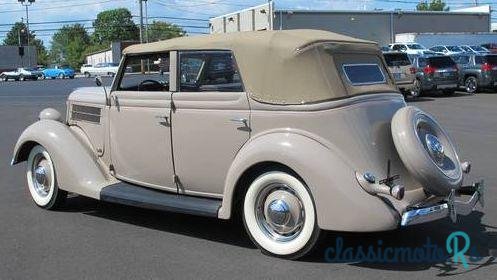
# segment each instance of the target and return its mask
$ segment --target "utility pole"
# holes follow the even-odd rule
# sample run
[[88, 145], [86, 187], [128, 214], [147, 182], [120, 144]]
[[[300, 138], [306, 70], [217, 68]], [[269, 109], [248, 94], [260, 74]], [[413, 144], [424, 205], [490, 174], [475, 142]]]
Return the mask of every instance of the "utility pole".
[[31, 67], [31, 63], [30, 46], [30, 38], [29, 19], [29, 9], [28, 7], [32, 5], [35, 1], [36, 0], [18, 0], [19, 3], [21, 3], [21, 5], [25, 6], [26, 14], [26, 24], [27, 44], [27, 48], [28, 62], [28, 66]]
[[149, 26], [148, 19], [148, 2], [147, 0], [143, 0], [145, 1], [145, 39], [146, 43], [149, 43], [149, 35], [148, 24]]
[[139, 11], [140, 22], [139, 29], [140, 43], [142, 43], [144, 42], [143, 29], [144, 24], [143, 15], [143, 0], [137, 0], [139, 1], [139, 5], [140, 13]]

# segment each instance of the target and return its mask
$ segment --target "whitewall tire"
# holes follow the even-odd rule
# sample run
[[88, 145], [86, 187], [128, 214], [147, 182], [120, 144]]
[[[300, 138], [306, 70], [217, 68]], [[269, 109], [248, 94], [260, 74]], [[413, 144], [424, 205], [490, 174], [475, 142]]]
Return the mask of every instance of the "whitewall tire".
[[27, 166], [27, 172], [26, 172], [29, 191], [34, 202], [40, 207], [47, 209], [52, 209], [61, 205], [67, 196], [67, 192], [59, 189], [57, 184], [55, 168], [52, 159], [47, 150], [43, 147], [37, 144], [31, 151], [28, 157]]
[[251, 239], [264, 253], [284, 258], [295, 259], [301, 257], [309, 252], [317, 242], [320, 232], [317, 222], [315, 206], [309, 190], [299, 179], [285, 172], [277, 171], [272, 171], [263, 174], [253, 181], [246, 192], [243, 205], [243, 218], [246, 229]]

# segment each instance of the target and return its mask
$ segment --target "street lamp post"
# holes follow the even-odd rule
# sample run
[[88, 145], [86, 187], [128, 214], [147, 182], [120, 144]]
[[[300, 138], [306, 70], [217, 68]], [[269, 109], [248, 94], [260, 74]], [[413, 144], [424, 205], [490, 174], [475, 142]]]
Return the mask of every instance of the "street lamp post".
[[30, 67], [31, 65], [30, 46], [30, 38], [29, 19], [29, 9], [28, 7], [32, 5], [35, 1], [36, 0], [18, 0], [19, 3], [21, 3], [21, 5], [25, 6], [26, 12], [26, 25], [27, 43], [27, 49], [28, 63]]

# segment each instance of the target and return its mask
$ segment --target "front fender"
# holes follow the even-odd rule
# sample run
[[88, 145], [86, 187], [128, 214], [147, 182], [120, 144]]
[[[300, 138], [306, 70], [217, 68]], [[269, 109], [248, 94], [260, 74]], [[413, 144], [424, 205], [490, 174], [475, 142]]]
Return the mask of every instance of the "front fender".
[[396, 228], [399, 223], [399, 214], [378, 197], [366, 193], [358, 184], [355, 177], [355, 170], [334, 147], [315, 140], [309, 136], [288, 131], [282, 131], [266, 134], [253, 138], [239, 151], [230, 168], [227, 175], [222, 206], [219, 212], [219, 217], [227, 219], [231, 216], [233, 196], [239, 179], [250, 167], [262, 162], [276, 162], [287, 166], [297, 173], [305, 182], [311, 192], [316, 208], [318, 225], [323, 229], [345, 231], [381, 231]]
[[42, 145], [49, 153], [55, 165], [58, 186], [62, 189], [71, 192], [94, 198], [99, 199], [100, 189], [109, 184], [108, 180], [99, 165], [98, 160], [82, 142], [77, 137], [68, 126], [60, 122], [52, 120], [40, 120], [26, 128], [19, 138], [14, 149], [12, 161], [12, 165], [26, 160], [33, 145]]

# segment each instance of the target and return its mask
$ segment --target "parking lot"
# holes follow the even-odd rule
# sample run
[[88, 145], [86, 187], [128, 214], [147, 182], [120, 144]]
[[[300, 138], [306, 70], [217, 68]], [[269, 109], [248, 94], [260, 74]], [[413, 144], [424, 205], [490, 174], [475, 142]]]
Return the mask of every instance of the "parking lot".
[[[61, 112], [65, 112], [65, 99], [72, 89], [83, 86], [94, 86], [93, 79], [77, 78], [73, 80], [52, 80], [17, 82], [0, 82], [0, 279], [116, 279], [154, 279], [199, 278], [203, 279], [270, 278], [301, 279], [313, 278], [328, 279], [424, 279], [451, 275], [460, 279], [491, 279], [495, 278], [497, 249], [497, 124], [497, 93], [488, 92], [470, 96], [458, 91], [454, 96], [427, 96], [410, 103], [432, 113], [452, 136], [459, 150], [460, 159], [473, 161], [473, 169], [466, 182], [484, 178], [487, 185], [486, 206], [453, 224], [445, 220], [409, 228], [377, 233], [349, 233], [331, 232], [312, 256], [299, 261], [288, 261], [264, 256], [252, 245], [241, 224], [192, 216], [152, 211], [104, 203], [78, 196], [71, 196], [61, 211], [43, 211], [32, 203], [25, 181], [25, 164], [10, 167], [11, 154], [16, 140], [25, 127], [35, 121], [40, 110], [46, 107], [54, 107]], [[344, 237], [344, 246], [355, 247], [372, 245], [378, 247], [378, 239], [383, 241], [382, 247], [422, 247], [428, 236], [432, 243], [444, 248], [447, 236], [456, 229], [469, 233], [473, 250], [469, 255], [484, 257], [469, 263], [469, 270], [449, 261], [443, 262], [388, 264], [347, 262], [327, 263], [324, 257], [327, 246], [335, 246], [335, 237]], [[110, 84], [110, 78], [105, 78], [103, 83]]]

